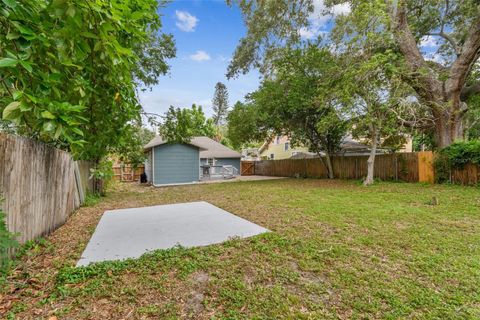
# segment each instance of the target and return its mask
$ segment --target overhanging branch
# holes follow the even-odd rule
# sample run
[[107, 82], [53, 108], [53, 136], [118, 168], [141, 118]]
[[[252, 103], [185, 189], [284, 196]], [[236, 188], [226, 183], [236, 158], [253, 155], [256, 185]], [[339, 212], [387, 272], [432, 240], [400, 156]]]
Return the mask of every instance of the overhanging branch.
[[461, 48], [453, 38], [442, 30], [440, 32], [436, 33], [429, 33], [425, 35], [434, 36], [438, 36], [446, 40], [452, 47], [457, 57], [461, 54]]

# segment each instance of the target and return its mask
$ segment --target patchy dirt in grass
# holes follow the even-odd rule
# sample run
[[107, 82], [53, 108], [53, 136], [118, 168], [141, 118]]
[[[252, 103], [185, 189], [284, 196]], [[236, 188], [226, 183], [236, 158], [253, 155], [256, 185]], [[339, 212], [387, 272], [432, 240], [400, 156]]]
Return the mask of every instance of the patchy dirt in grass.
[[205, 299], [205, 290], [209, 280], [209, 276], [205, 271], [200, 271], [195, 273], [191, 276], [192, 280], [192, 286], [193, 290], [192, 290], [186, 303], [187, 313], [193, 316], [199, 314], [204, 311], [204, 307], [203, 303]]

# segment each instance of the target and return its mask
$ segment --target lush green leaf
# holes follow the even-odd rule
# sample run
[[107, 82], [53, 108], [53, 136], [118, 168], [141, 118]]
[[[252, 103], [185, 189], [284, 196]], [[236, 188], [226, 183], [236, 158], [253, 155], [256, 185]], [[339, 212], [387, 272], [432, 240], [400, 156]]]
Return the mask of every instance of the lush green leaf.
[[11, 58], [3, 58], [1, 59], [0, 60], [0, 68], [5, 67], [12, 67], [17, 65], [18, 61], [18, 60]]
[[13, 101], [3, 110], [3, 114], [2, 115], [3, 119], [12, 119], [13, 112], [19, 108], [21, 104], [21, 102], [17, 101]]
[[43, 118], [48, 119], [54, 119], [57, 117], [50, 112], [51, 111], [46, 110], [42, 112], [41, 115]]

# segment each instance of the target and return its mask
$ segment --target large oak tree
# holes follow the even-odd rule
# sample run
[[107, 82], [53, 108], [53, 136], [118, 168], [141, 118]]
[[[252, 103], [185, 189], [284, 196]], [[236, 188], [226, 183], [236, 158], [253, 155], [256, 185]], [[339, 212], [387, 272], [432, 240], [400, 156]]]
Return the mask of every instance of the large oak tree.
[[[444, 147], [463, 136], [464, 115], [468, 112], [468, 101], [480, 92], [480, 82], [470, 81], [472, 70], [480, 55], [480, 4], [474, 0], [455, 1], [447, 0], [363, 0], [347, 1], [335, 0], [325, 1], [324, 7], [318, 8], [324, 1], [304, 0], [281, 0], [277, 1], [240, 0], [234, 1], [241, 8], [248, 31], [246, 36], [241, 39], [228, 70], [228, 76], [232, 77], [241, 72], [246, 72], [253, 67], [257, 67], [266, 74], [271, 71], [269, 63], [274, 58], [279, 47], [297, 45], [302, 42], [302, 35], [319, 33], [318, 21], [325, 16], [340, 12], [345, 14], [337, 16], [335, 26], [330, 39], [317, 42], [319, 46], [328, 46], [333, 50], [348, 52], [349, 50], [360, 51], [372, 46], [392, 47], [402, 56], [405, 67], [402, 72], [403, 80], [413, 88], [421, 104], [427, 106], [431, 120], [429, 126], [422, 125], [422, 130], [433, 132], [438, 147]], [[426, 41], [435, 42], [434, 51], [423, 49]]]

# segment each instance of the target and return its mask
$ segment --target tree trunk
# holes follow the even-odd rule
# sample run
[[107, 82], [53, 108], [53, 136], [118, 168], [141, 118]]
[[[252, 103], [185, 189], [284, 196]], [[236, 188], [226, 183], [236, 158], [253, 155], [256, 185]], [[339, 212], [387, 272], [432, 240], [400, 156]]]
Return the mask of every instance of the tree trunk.
[[328, 178], [330, 179], [334, 179], [334, 174], [332, 165], [330, 155], [328, 151], [324, 151], [325, 153], [325, 162], [327, 170]]
[[330, 179], [334, 179], [333, 166], [332, 168], [331, 160], [330, 156], [328, 152], [325, 152], [325, 160], [322, 156], [321, 152], [317, 149], [316, 152], [319, 157], [320, 160], [326, 169], [327, 171], [327, 177]]
[[463, 139], [463, 133], [464, 109], [466, 109], [466, 104], [460, 100], [460, 95], [458, 91], [454, 92], [448, 87], [442, 90], [442, 97], [436, 97], [435, 105], [432, 109], [432, 113], [434, 117], [434, 121], [435, 125], [434, 130], [434, 137], [436, 145], [440, 149], [450, 145], [457, 140]]
[[367, 176], [363, 183], [365, 186], [370, 185], [374, 183], [374, 166], [377, 148], [378, 140], [378, 134], [376, 129], [372, 128], [371, 132], [372, 140], [372, 144], [370, 153], [369, 157], [367, 161]]

